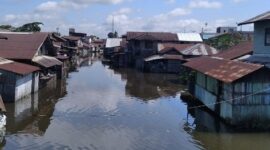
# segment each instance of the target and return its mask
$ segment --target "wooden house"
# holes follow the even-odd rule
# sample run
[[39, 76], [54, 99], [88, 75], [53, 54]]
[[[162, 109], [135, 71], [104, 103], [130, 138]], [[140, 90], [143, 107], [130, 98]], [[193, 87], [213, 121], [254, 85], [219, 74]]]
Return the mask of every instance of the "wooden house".
[[189, 91], [204, 104], [208, 108], [232, 125], [239, 125], [247, 127], [256, 127], [261, 122], [270, 122], [270, 117], [269, 113], [270, 107], [270, 81], [270, 77], [263, 72], [268, 71], [263, 65], [223, 59], [218, 57], [201, 57], [199, 58], [195, 58], [183, 65], [191, 69], [192, 69], [195, 74], [193, 91]]
[[127, 32], [126, 38], [128, 43], [128, 52], [131, 57], [130, 63], [137, 68], [142, 69], [143, 69], [144, 61], [144, 59], [150, 56], [157, 54], [158, 48], [158, 43], [171, 42], [177, 42], [179, 41], [177, 35], [177, 34], [162, 32]]
[[18, 100], [38, 91], [39, 87], [39, 68], [34, 66], [16, 62], [9, 60], [1, 58], [0, 59], [0, 93], [2, 96], [5, 102], [13, 102]]
[[[57, 74], [57, 73], [61, 72], [62, 68], [62, 64], [60, 64], [58, 60], [54, 57], [57, 57], [57, 51], [53, 45], [53, 43], [50, 39], [49, 33], [40, 32], [36, 33], [22, 33], [11, 32], [7, 33], [3, 33], [2, 35], [8, 38], [6, 39], [8, 40], [0, 40], [0, 57], [31, 65], [35, 65], [36, 66], [41, 67], [40, 73], [41, 73], [40, 77], [45, 77], [47, 78]], [[43, 58], [46, 57], [46, 59], [41, 59], [39, 58]], [[46, 65], [49, 64], [51, 65]]]
[[253, 43], [245, 42], [239, 44], [226, 51], [220, 53], [211, 57], [207, 57], [195, 58], [184, 64], [184, 66], [188, 67], [195, 73], [194, 80], [190, 80], [194, 86], [190, 86], [189, 91], [197, 98], [208, 108], [214, 112], [228, 123], [237, 127], [248, 128], [270, 129], [270, 78], [268, 74], [270, 73], [270, 54], [269, 49], [270, 33], [268, 36], [268, 32], [270, 28], [270, 12], [265, 13], [260, 15], [239, 24], [241, 25], [254, 23], [254, 39]]
[[179, 73], [187, 71], [182, 67], [183, 63], [187, 62], [189, 58], [204, 56], [208, 56], [213, 55], [218, 53], [218, 51], [214, 48], [202, 43], [198, 44], [191, 44], [171, 43], [159, 43], [158, 48], [159, 46], [158, 54], [145, 58], [144, 70], [152, 72], [167, 73]]

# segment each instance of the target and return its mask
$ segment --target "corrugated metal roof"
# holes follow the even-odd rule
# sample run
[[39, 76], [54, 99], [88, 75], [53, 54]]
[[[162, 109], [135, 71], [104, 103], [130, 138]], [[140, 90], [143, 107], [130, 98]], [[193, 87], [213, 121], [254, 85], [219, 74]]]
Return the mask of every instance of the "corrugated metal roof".
[[9, 63], [0, 65], [0, 69], [11, 72], [22, 75], [25, 75], [39, 70], [39, 68], [34, 66], [21, 63], [15, 62], [11, 62], [13, 63]]
[[200, 43], [201, 44], [197, 44], [189, 47], [181, 51], [181, 52], [183, 55], [187, 55], [200, 56], [213, 55], [218, 53], [217, 49], [214, 48], [206, 44]]
[[227, 50], [223, 51], [218, 54], [214, 55], [217, 57], [220, 57], [225, 59], [229, 59], [231, 60], [236, 59], [245, 55], [252, 54], [253, 50], [253, 42], [251, 41], [245, 41], [247, 42], [242, 42], [238, 44], [237, 45], [232, 47]]
[[185, 49], [194, 45], [195, 44], [186, 44], [170, 43], [159, 43], [158, 45], [158, 49], [159, 49], [158, 53], [163, 54], [167, 52], [172, 50], [173, 49], [177, 50], [179, 53]]
[[147, 58], [144, 59], [144, 61], [148, 62], [156, 60], [186, 60], [180, 55], [154, 55], [152, 56], [151, 56]]
[[21, 63], [12, 61], [13, 60], [8, 60], [0, 57], [0, 70], [2, 70], [14, 73], [21, 75], [25, 75], [33, 72], [39, 70], [39, 68], [31, 65]]
[[242, 25], [249, 24], [261, 21], [270, 20], [270, 11], [269, 11], [267, 12], [266, 12], [257, 16], [243, 22], [239, 23], [239, 25]]
[[62, 62], [57, 59], [53, 57], [47, 56], [37, 56], [35, 57], [34, 57], [32, 61], [46, 68], [47, 68], [58, 65], [62, 65]]
[[121, 46], [122, 38], [108, 38], [106, 41], [106, 48], [110, 48], [117, 47]]
[[184, 64], [184, 66], [188, 67], [195, 70], [207, 75], [218, 80], [222, 81], [226, 83], [231, 83], [241, 78], [262, 68], [263, 68], [263, 65], [254, 64], [237, 61], [227, 60], [219, 58], [213, 57], [208, 57], [204, 56], [204, 57], [195, 58]]
[[67, 40], [73, 41], [77, 41], [81, 40], [81, 37], [75, 36], [65, 36], [61, 37]]
[[179, 41], [177, 35], [177, 34], [166, 32], [127, 32], [127, 38], [128, 42], [130, 40], [144, 40], [161, 41], [166, 42], [166, 41], [170, 42], [175, 41]]
[[6, 37], [9, 39], [5, 40], [0, 40], [0, 57], [6, 58], [9, 59], [32, 59], [41, 45], [42, 45], [47, 38], [48, 37], [48, 33], [29, 33], [25, 34], [19, 33], [1, 33], [1, 35]]
[[203, 40], [200, 34], [198, 33], [177, 33], [177, 34], [179, 41], [188, 42], [203, 42]]

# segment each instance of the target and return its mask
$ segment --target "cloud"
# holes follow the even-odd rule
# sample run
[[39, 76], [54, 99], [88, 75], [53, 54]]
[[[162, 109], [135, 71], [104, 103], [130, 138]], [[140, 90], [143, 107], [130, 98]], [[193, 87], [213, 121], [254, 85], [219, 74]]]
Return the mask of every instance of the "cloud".
[[128, 31], [155, 31], [170, 32], [197, 31], [201, 29], [201, 22], [197, 20], [192, 18], [185, 19], [181, 18], [187, 16], [192, 13], [190, 9], [182, 8], [176, 8], [166, 13], [163, 13], [156, 15], [148, 17], [135, 17], [131, 18], [129, 13], [118, 13], [119, 11], [111, 13], [114, 14], [118, 14], [116, 15], [108, 15], [107, 19], [106, 20], [107, 31], [110, 31], [111, 22], [113, 18], [111, 17], [114, 17], [116, 28], [116, 29], [120, 34], [124, 34]]
[[54, 1], [49, 1], [45, 2], [41, 4], [38, 6], [37, 6], [36, 10], [41, 11], [46, 11], [57, 10], [58, 8], [58, 3]]
[[246, 1], [247, 0], [232, 0], [234, 3], [238, 3]]
[[220, 8], [222, 7], [222, 3], [217, 1], [201, 0], [194, 0], [190, 2], [189, 5], [190, 8], [216, 8], [214, 9]]
[[191, 10], [189, 9], [181, 8], [177, 8], [173, 10], [168, 13], [169, 15], [176, 16], [184, 16], [190, 14], [191, 14]]
[[126, 0], [62, 0], [60, 1], [48, 1], [44, 2], [37, 6], [36, 10], [39, 11], [51, 11], [64, 10], [73, 9], [77, 9], [81, 8], [86, 7], [92, 4], [106, 4], [104, 5], [111, 4], [118, 4], [125, 1]]

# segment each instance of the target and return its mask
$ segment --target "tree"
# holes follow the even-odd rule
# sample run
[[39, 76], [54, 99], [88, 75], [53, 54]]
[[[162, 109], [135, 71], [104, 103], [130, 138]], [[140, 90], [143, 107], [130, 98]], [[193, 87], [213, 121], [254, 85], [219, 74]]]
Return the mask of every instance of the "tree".
[[118, 34], [115, 30], [114, 34], [113, 32], [111, 32], [108, 34], [108, 38], [118, 38]]
[[114, 38], [114, 33], [110, 32], [108, 35], [108, 38]]
[[25, 24], [22, 26], [15, 29], [15, 32], [40, 32], [41, 30], [40, 25], [43, 25], [43, 23], [39, 22], [31, 22], [33, 23], [29, 23]]
[[16, 28], [17, 27], [14, 27], [10, 25], [0, 25], [0, 29], [8, 30], [14, 32], [40, 32], [41, 30], [40, 25], [43, 25], [43, 23], [39, 22], [31, 22], [33, 23], [28, 23]]

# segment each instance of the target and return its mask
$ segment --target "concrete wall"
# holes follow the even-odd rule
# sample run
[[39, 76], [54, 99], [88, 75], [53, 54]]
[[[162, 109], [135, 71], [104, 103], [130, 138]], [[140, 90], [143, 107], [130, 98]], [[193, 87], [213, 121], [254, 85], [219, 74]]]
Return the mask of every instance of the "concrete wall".
[[270, 21], [267, 21], [263, 22], [259, 22], [254, 24], [254, 52], [255, 56], [257, 54], [265, 54], [270, 55], [270, 46], [265, 46], [265, 30], [266, 28], [270, 28]]
[[36, 72], [32, 74], [32, 80], [33, 78], [32, 87], [33, 85], [32, 89], [32, 93], [34, 93], [38, 91], [39, 89], [39, 72]]
[[21, 99], [22, 98], [32, 93], [32, 74], [32, 73], [25, 76], [17, 76], [16, 86], [15, 91], [15, 100]]

